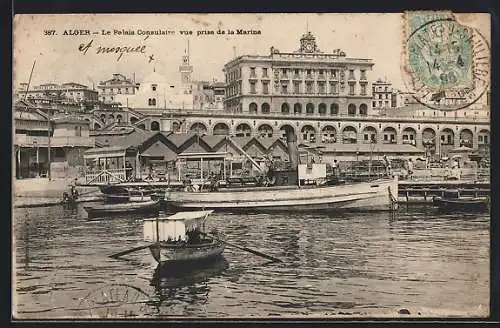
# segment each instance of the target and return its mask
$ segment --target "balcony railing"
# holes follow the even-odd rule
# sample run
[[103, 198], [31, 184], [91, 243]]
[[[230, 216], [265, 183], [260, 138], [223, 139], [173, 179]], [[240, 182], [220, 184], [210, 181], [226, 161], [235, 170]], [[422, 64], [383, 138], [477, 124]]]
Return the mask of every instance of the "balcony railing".
[[[50, 142], [52, 147], [75, 146], [90, 147], [94, 147], [94, 137], [65, 136], [63, 137], [51, 137]], [[48, 137], [44, 136], [34, 136], [20, 135], [16, 135], [14, 139], [14, 144], [18, 146], [27, 147], [48, 147]]]

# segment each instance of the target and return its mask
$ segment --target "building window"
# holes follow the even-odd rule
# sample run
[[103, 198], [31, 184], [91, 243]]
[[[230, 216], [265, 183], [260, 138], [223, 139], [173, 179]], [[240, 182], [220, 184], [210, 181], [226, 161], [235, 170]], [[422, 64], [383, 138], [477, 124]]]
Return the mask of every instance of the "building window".
[[366, 70], [361, 70], [360, 80], [366, 80]]
[[367, 94], [366, 89], [366, 84], [361, 84], [361, 92], [360, 90], [361, 95], [365, 96]]
[[[154, 83], [152, 86], [152, 91], [156, 91], [157, 87], [156, 83], [155, 85]], [[119, 92], [120, 90], [121, 89], [117, 89], [119, 93], [121, 92]]]
[[293, 82], [294, 86], [294, 92], [295, 94], [299, 94], [300, 92], [300, 81], [295, 81]]
[[354, 80], [355, 78], [354, 74], [354, 70], [352, 68], [350, 71], [349, 69], [349, 74], [348, 79], [350, 80]]
[[376, 105], [376, 101], [373, 101], [372, 107], [373, 106], [375, 109]]
[[339, 111], [339, 105], [335, 103], [332, 103], [330, 107], [330, 115], [338, 115]]
[[333, 79], [338, 79], [338, 71], [337, 69], [333, 69], [332, 71], [332, 75]]
[[355, 95], [355, 84], [353, 83], [349, 83], [349, 95], [351, 96]]
[[283, 84], [282, 87], [282, 94], [288, 94], [288, 88], [287, 90], [288, 85], [287, 84]]
[[255, 68], [256, 67], [250, 67], [250, 76], [251, 78], [255, 78], [256, 77]]
[[284, 78], [285, 78], [289, 77], [287, 75], [287, 69], [285, 68], [282, 69], [282, 74]]
[[302, 112], [302, 105], [299, 103], [295, 103], [294, 106], [294, 114], [301, 114]]
[[334, 95], [338, 94], [338, 82], [330, 82], [330, 88], [331, 94], [336, 94]]
[[155, 98], [151, 98], [149, 99], [148, 100], [148, 105], [151, 106], [156, 106], [156, 100]]
[[256, 92], [256, 82], [252, 82], [254, 81], [250, 82], [250, 93], [255, 94]]
[[261, 108], [262, 113], [266, 113], [264, 114], [270, 113], [270, 105], [267, 103], [263, 103], [261, 107]]
[[312, 103], [308, 103], [306, 106], [306, 114], [310, 115], [314, 114], [314, 105]]
[[262, 76], [265, 78], [269, 77], [268, 76], [268, 69], [266, 68], [262, 68]]
[[327, 114], [327, 108], [326, 104], [322, 103], [320, 105], [319, 103], [318, 111], [321, 116], [322, 114], [322, 116]]
[[299, 77], [299, 69], [295, 69], [294, 71], [294, 75], [295, 77]]
[[281, 107], [281, 112], [285, 114], [288, 114], [289, 112], [289, 105], [287, 103], [283, 103]]
[[349, 104], [348, 107], [348, 115], [351, 116], [355, 116], [356, 114], [356, 105], [353, 104]]
[[359, 112], [361, 116], [367, 116], [367, 105], [365, 104], [361, 104], [359, 107]]
[[318, 86], [319, 93], [326, 93], [325, 88], [325, 84], [324, 82], [320, 82], [319, 81]]
[[75, 126], [75, 136], [81, 136], [81, 126]]
[[263, 90], [263, 94], [268, 94], [269, 92], [269, 83], [267, 82], [262, 82]]
[[257, 113], [257, 109], [258, 107], [256, 103], [250, 103], [249, 108], [249, 112], [252, 113]]
[[313, 83], [311, 82], [306, 82], [306, 93], [310, 94], [313, 93]]

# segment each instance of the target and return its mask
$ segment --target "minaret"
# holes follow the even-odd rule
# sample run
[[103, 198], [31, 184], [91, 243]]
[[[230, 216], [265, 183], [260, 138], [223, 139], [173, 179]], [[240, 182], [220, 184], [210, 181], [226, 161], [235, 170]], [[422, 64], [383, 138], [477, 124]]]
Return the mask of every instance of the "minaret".
[[179, 71], [181, 74], [181, 83], [184, 85], [190, 84], [192, 80], [192, 76], [193, 68], [190, 64], [189, 44], [189, 40], [188, 39], [187, 48], [186, 50], [185, 48], [185, 52], [182, 58], [182, 63], [179, 67]]

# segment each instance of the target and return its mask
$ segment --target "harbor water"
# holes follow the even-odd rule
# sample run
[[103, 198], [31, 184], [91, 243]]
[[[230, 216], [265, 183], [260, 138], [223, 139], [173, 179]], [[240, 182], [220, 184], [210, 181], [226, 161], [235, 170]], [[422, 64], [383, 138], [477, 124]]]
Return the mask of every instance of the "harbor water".
[[429, 205], [404, 205], [395, 213], [305, 214], [212, 214], [207, 222], [207, 230], [214, 228], [225, 234], [228, 241], [280, 258], [284, 263], [270, 263], [265, 259], [228, 246], [222, 257], [210, 264], [181, 273], [170, 270], [157, 271], [155, 262], [147, 249], [127, 255], [122, 259], [111, 259], [109, 255], [143, 244], [142, 216], [122, 216], [113, 218], [88, 220], [82, 207], [74, 209], [59, 206], [40, 208], [15, 208], [13, 214], [13, 312], [16, 318], [27, 319], [87, 318], [103, 316], [103, 310], [96, 305], [103, 299], [119, 304], [105, 313], [109, 318], [127, 313], [148, 318], [239, 318], [359, 316], [374, 317], [397, 315], [399, 310], [406, 309], [411, 317], [487, 316], [489, 312], [490, 246], [490, 219], [488, 214], [442, 214]]

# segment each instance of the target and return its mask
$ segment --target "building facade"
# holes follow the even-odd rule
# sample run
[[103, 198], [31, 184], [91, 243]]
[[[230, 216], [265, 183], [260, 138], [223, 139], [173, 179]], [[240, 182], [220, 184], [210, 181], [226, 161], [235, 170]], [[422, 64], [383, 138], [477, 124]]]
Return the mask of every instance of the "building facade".
[[123, 75], [118, 73], [114, 73], [111, 79], [105, 81], [101, 81], [97, 87], [99, 94], [99, 100], [104, 103], [115, 103], [116, 99], [115, 100], [116, 95], [120, 94], [133, 95], [139, 87], [139, 84], [135, 84], [135, 79], [130, 79]]
[[28, 89], [28, 85], [26, 83], [22, 83], [17, 93], [17, 100], [24, 99], [24, 98], [29, 99], [52, 98], [62, 101], [77, 103], [84, 102], [89, 102], [94, 103], [98, 101], [98, 91], [89, 88], [88, 86], [72, 82], [67, 83], [61, 84], [47, 83], [34, 86]]
[[369, 73], [374, 65], [371, 59], [348, 58], [343, 50], [337, 49], [330, 53], [323, 53], [319, 49], [314, 36], [309, 31], [300, 40], [300, 49], [295, 52], [282, 52], [271, 46], [270, 54], [266, 56], [243, 55], [233, 59], [224, 66], [224, 71], [226, 78], [226, 88], [225, 109], [229, 112], [269, 114], [273, 113], [318, 115], [325, 116], [335, 116], [340, 114], [352, 116], [365, 116], [370, 114], [371, 108], [371, 91], [369, 87]]
[[393, 88], [391, 82], [385, 80], [379, 79], [372, 83], [372, 97], [373, 95], [372, 104], [372, 109], [382, 109], [395, 108], [400, 107], [404, 105], [404, 101], [403, 96], [399, 90]]
[[[53, 178], [63, 178], [69, 176], [74, 176], [76, 167], [83, 164], [83, 152], [88, 149], [94, 147], [94, 139], [90, 135], [90, 125], [88, 121], [80, 117], [66, 115], [62, 116], [50, 116], [38, 108], [21, 103], [16, 104], [14, 111], [13, 152], [14, 167], [16, 168], [16, 178], [25, 178], [47, 176], [49, 161]], [[48, 153], [50, 148], [50, 159]]]

